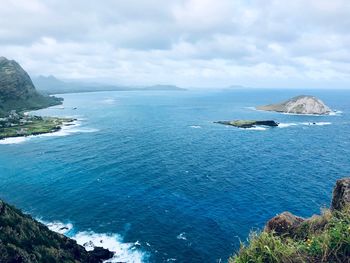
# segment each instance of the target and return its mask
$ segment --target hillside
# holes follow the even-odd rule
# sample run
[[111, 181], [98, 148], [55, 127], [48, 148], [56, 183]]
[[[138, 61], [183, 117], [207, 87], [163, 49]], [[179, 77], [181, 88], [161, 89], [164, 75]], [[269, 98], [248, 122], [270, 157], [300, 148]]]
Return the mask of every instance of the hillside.
[[77, 263], [81, 262], [88, 263], [97, 263], [112, 257], [114, 253], [102, 248], [95, 248], [92, 252], [87, 252], [83, 247], [79, 245], [73, 240], [50, 230], [44, 225], [36, 221], [29, 216], [24, 214], [19, 210], [11, 206], [0, 200], [0, 262], [11, 262], [36, 263], [57, 262]]
[[44, 96], [37, 92], [28, 74], [17, 62], [13, 60], [9, 60], [4, 57], [0, 57], [0, 116], [4, 116], [8, 114], [11, 110], [21, 111], [38, 109], [60, 104], [63, 100], [53, 97]]

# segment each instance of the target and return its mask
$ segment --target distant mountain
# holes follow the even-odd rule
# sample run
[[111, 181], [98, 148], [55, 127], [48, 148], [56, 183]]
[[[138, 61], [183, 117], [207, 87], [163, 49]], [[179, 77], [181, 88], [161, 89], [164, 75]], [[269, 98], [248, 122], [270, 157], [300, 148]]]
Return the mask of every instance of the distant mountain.
[[87, 92], [98, 91], [103, 89], [103, 91], [110, 90], [116, 90], [119, 88], [112, 86], [107, 86], [96, 84], [92, 84], [80, 82], [66, 82], [58, 79], [51, 75], [49, 76], [43, 76], [33, 77], [33, 81], [38, 90], [43, 93], [50, 94], [76, 93], [81, 92]]
[[5, 116], [12, 110], [22, 111], [27, 110], [33, 110], [60, 104], [62, 100], [54, 97], [44, 96], [37, 92], [28, 74], [17, 62], [13, 60], [9, 60], [4, 57], [0, 57], [0, 116]]
[[46, 77], [41, 75], [37, 77], [33, 77], [33, 82], [37, 89], [41, 91], [41, 90], [52, 89], [58, 89], [56, 90], [62, 89], [69, 86], [68, 83], [66, 83], [62, 81], [51, 75]]
[[92, 83], [78, 82], [74, 81], [68, 82], [60, 80], [53, 76], [40, 76], [32, 79], [38, 90], [44, 93], [49, 94], [77, 93], [82, 92], [87, 92], [110, 91], [122, 91], [145, 90], [156, 90], [173, 91], [177, 90], [180, 91], [185, 89], [172, 85], [158, 85], [142, 87], [133, 87], [119, 86], [97, 83]]
[[231, 89], [244, 89], [248, 87], [241, 85], [240, 85], [232, 85], [228, 88]]
[[96, 247], [91, 251], [86, 251], [84, 247], [79, 245], [73, 240], [50, 230], [44, 225], [28, 215], [24, 214], [19, 210], [0, 200], [0, 258], [0, 262], [21, 262], [25, 263], [44, 262], [60, 263], [58, 262], [77, 263], [99, 263], [112, 257], [113, 253], [101, 247]]
[[186, 89], [178, 87], [174, 85], [152, 85], [154, 86], [149, 86], [142, 89], [147, 90], [155, 90], [155, 91], [157, 90], [168, 91], [166, 90], [171, 91], [177, 91], [175, 90], [181, 91], [185, 91]]

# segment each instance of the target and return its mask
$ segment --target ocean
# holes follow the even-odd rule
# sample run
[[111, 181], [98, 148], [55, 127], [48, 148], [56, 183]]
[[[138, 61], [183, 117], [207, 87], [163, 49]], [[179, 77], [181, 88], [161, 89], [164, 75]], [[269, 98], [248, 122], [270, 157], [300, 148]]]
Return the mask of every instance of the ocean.
[[[321, 208], [329, 206], [333, 186], [337, 179], [350, 175], [350, 92], [338, 90], [227, 90], [212, 91], [161, 91], [103, 92], [59, 95], [64, 98], [64, 104], [35, 112], [44, 116], [67, 116], [77, 118], [75, 125], [66, 127], [58, 133], [33, 137], [9, 139], [0, 142], [0, 198], [14, 205], [38, 219], [48, 224], [50, 228], [74, 238], [89, 249], [95, 245], [107, 247], [116, 252], [112, 262], [225, 262], [239, 247], [240, 242], [246, 241], [250, 231], [261, 229], [267, 220], [280, 212], [289, 211], [305, 218], [319, 212]], [[337, 112], [330, 116], [305, 116], [256, 111], [254, 106], [281, 101], [300, 94], [316, 95]], [[215, 120], [249, 119], [274, 120], [281, 123], [279, 127], [271, 128], [240, 129], [213, 123]]]

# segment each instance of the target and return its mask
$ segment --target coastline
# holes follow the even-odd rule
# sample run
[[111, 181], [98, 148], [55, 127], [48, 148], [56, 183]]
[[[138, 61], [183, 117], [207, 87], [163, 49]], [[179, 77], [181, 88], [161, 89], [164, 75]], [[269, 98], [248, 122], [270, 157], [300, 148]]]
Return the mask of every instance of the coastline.
[[24, 142], [28, 140], [33, 138], [50, 137], [52, 136], [57, 137], [67, 136], [67, 135], [78, 132], [93, 132], [97, 131], [96, 129], [76, 130], [73, 129], [81, 125], [79, 121], [79, 119], [73, 119], [72, 121], [68, 122], [63, 122], [59, 129], [53, 131], [36, 134], [29, 135], [25, 135], [10, 137], [0, 139], [0, 145], [15, 144], [23, 143]]
[[[30, 137], [35, 137], [40, 135], [51, 134], [56, 133], [60, 131], [65, 127], [74, 126], [77, 124], [77, 119], [71, 118], [46, 117], [48, 118], [43, 118], [36, 121], [35, 125], [40, 127], [34, 127], [27, 125], [18, 125], [14, 131], [13, 127], [6, 128], [0, 129], [0, 143], [9, 140], [13, 140], [21, 138], [24, 139]], [[38, 118], [38, 116], [31, 116], [34, 118]], [[24, 130], [26, 129], [32, 129], [30, 130]]]

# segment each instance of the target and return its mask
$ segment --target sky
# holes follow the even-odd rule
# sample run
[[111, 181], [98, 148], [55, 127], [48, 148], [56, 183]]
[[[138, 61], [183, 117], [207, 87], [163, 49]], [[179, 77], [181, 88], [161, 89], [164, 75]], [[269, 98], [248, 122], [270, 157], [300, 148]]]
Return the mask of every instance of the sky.
[[44, 75], [53, 75], [59, 78], [107, 82], [112, 84], [136, 85], [172, 84], [187, 88], [220, 87], [239, 85], [254, 87], [298, 88], [350, 88], [350, 0], [344, 0], [145, 0], [105, 0], [101, 1], [77, 0], [66, 1], [56, 0], [0, 0], [0, 55], [18, 61], [31, 76]]

